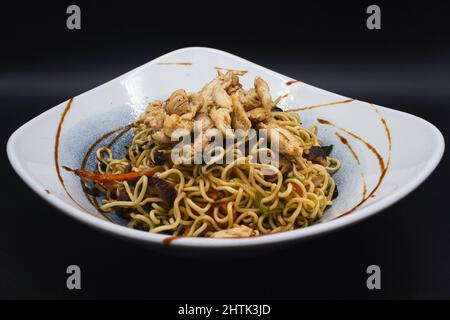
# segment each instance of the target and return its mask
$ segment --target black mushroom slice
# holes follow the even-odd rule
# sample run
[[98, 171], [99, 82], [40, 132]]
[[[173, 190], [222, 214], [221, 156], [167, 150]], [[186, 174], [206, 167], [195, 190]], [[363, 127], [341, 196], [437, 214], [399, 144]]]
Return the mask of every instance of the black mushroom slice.
[[293, 167], [292, 162], [285, 158], [286, 157], [281, 157], [280, 160], [279, 168], [283, 176], [283, 179], [286, 179], [288, 174], [292, 171]]
[[[283, 179], [286, 179], [288, 174], [293, 170], [292, 162], [290, 161], [286, 158], [282, 156], [281, 155], [279, 162], [279, 169], [283, 177]], [[276, 183], [278, 178], [279, 177], [275, 174], [271, 175], [266, 176], [266, 181], [273, 182], [271, 183]]]
[[325, 152], [326, 156], [329, 156], [331, 153], [333, 149], [333, 145], [328, 145], [330, 146], [321, 146], [321, 149]]
[[158, 150], [158, 151], [155, 152], [154, 156], [154, 160], [155, 164], [159, 166], [160, 165], [164, 165], [165, 161], [166, 161], [165, 156], [163, 152]]
[[82, 188], [85, 193], [93, 197], [99, 197], [101, 194], [100, 190], [98, 189], [94, 186], [89, 186], [82, 182]]
[[339, 195], [337, 186], [336, 184], [333, 194], [332, 199], [333, 200], [338, 197], [338, 193]]
[[177, 196], [177, 192], [174, 187], [171, 183], [165, 180], [154, 177], [149, 177], [148, 180], [148, 186], [150, 189], [150, 191], [155, 193], [159, 198], [163, 199], [169, 208], [172, 207]]
[[331, 153], [332, 149], [332, 145], [328, 146], [322, 146], [324, 147], [317, 146], [313, 146], [309, 149], [309, 153], [305, 154], [305, 158], [317, 164], [326, 165], [327, 161], [327, 156]]

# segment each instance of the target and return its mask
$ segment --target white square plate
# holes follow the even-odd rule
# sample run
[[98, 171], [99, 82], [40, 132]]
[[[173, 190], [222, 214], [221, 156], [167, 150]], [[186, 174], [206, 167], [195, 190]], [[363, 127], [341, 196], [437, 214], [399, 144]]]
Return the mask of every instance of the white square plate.
[[[83, 193], [79, 179], [75, 176], [60, 168], [64, 165], [78, 169], [90, 146], [105, 134], [130, 122], [145, 108], [148, 101], [169, 96], [172, 91], [181, 88], [191, 91], [197, 91], [216, 74], [217, 68], [249, 71], [242, 79], [244, 87], [250, 87], [255, 76], [259, 75], [267, 81], [274, 97], [287, 93], [288, 97], [280, 104], [284, 109], [303, 108], [299, 113], [304, 126], [318, 125], [321, 142], [334, 145], [334, 156], [341, 160], [342, 167], [335, 176], [339, 189], [339, 195], [321, 221], [307, 228], [254, 238], [232, 239], [181, 238], [170, 243], [173, 247], [244, 247], [298, 239], [320, 234], [349, 224], [367, 217], [389, 206], [409, 193], [429, 176], [441, 159], [444, 149], [444, 140], [439, 130], [425, 120], [412, 115], [334, 94], [292, 79], [225, 52], [207, 48], [186, 48], [171, 52], [94, 89], [73, 98], [71, 105], [66, 101], [52, 108], [25, 124], [12, 135], [7, 146], [8, 155], [12, 165], [22, 179], [40, 196], [67, 214], [90, 225], [117, 235], [155, 246], [163, 246], [168, 236], [134, 230], [106, 220], [95, 208]], [[114, 147], [118, 153], [131, 137], [124, 135]], [[116, 132], [100, 143], [106, 144], [115, 138]], [[87, 167], [93, 166], [93, 156], [87, 156]]]

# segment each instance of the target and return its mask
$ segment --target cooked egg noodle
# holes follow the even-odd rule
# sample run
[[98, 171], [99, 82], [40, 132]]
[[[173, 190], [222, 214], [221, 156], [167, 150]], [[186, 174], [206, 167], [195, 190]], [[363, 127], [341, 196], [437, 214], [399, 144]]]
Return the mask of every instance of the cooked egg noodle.
[[[95, 184], [104, 195], [100, 209], [104, 211], [126, 211], [130, 220], [129, 227], [143, 229], [152, 232], [170, 234], [175, 236], [202, 237], [215, 236], [214, 232], [245, 226], [252, 229], [250, 236], [262, 235], [286, 231], [308, 226], [322, 217], [326, 208], [332, 204], [335, 182], [330, 174], [339, 169], [340, 163], [338, 159], [327, 157], [325, 165], [313, 163], [302, 156], [288, 159], [292, 164], [292, 170], [284, 177], [280, 170], [270, 165], [251, 161], [260, 152], [268, 152], [258, 143], [248, 155], [242, 154], [235, 144], [232, 148], [223, 149], [221, 155], [232, 152], [235, 160], [228, 164], [216, 164], [218, 158], [206, 164], [173, 164], [169, 159], [154, 176], [172, 183], [178, 193], [172, 207], [167, 206], [164, 199], [157, 196], [150, 189], [147, 176], [142, 176], [135, 182], [117, 182], [113, 184]], [[164, 148], [151, 143], [147, 128], [138, 126], [134, 131], [134, 137], [126, 156], [120, 159], [114, 159], [112, 152], [108, 147], [99, 148], [96, 152], [98, 162], [97, 169], [99, 173], [121, 173], [138, 171], [155, 166], [155, 154], [162, 152], [166, 155], [166, 159], [170, 158], [171, 147]], [[271, 113], [271, 118], [278, 126], [291, 132], [301, 143], [304, 154], [313, 146], [318, 146], [317, 127], [313, 127], [308, 130], [301, 125], [297, 115], [275, 111]], [[268, 180], [262, 173], [263, 168], [272, 170], [276, 175], [275, 183]]]

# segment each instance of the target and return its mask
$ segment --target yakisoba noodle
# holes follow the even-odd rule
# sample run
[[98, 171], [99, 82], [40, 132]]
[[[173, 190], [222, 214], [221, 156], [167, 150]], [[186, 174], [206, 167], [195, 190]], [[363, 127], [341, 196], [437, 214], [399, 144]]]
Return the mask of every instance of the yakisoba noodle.
[[[280, 159], [277, 165], [257, 162], [258, 153], [273, 151], [264, 144], [266, 137], [248, 135], [248, 140], [255, 137], [256, 143], [251, 150], [242, 151], [239, 147], [242, 142], [236, 142], [230, 146], [215, 147], [215, 156], [208, 163], [194, 164], [175, 164], [170, 156], [175, 144], [160, 140], [161, 134], [149, 124], [155, 115], [154, 108], [160, 107], [165, 113], [164, 117], [169, 117], [171, 98], [152, 106], [134, 124], [132, 142], [125, 156], [119, 159], [114, 158], [112, 151], [105, 146], [95, 151], [98, 159], [96, 177], [107, 177], [102, 180], [92, 178], [101, 195], [100, 211], [115, 212], [129, 219], [129, 227], [177, 236], [198, 237], [248, 237], [281, 232], [309, 226], [313, 222], [321, 218], [338, 192], [331, 174], [340, 168], [339, 160], [329, 156], [330, 147], [320, 147], [316, 126], [306, 130], [300, 123], [298, 116], [285, 112], [274, 106], [277, 101], [268, 100], [256, 79], [254, 92], [244, 90], [236, 83], [237, 73], [230, 72], [225, 75], [218, 73], [222, 80], [217, 82], [233, 100], [237, 97], [243, 101], [253, 101], [258, 107], [252, 109], [242, 102], [243, 109], [253, 128], [276, 129], [289, 144], [282, 145], [280, 140]], [[195, 116], [212, 107], [205, 102], [208, 97], [204, 95]], [[238, 126], [236, 118], [239, 111], [232, 106], [230, 127]], [[255, 120], [256, 108], [266, 109], [267, 114]], [[234, 160], [228, 163], [217, 163], [231, 153]], [[214, 127], [219, 127], [214, 112], [209, 112]], [[196, 98], [192, 94], [187, 96], [188, 104]], [[82, 178], [91, 179], [85, 173], [77, 172]], [[226, 87], [226, 77], [231, 78], [230, 86]], [[213, 95], [212, 104], [221, 104]], [[141, 173], [154, 167], [151, 174]], [[104, 180], [111, 177], [118, 177], [119, 180]], [[207, 84], [200, 93], [208, 91]], [[231, 88], [233, 81], [237, 89]], [[267, 101], [271, 103], [268, 110]], [[128, 179], [133, 174], [134, 179]]]

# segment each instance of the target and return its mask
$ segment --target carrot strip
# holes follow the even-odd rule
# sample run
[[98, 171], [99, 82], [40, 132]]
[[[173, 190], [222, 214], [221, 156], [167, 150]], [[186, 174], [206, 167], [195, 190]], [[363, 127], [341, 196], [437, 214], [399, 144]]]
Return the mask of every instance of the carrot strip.
[[301, 196], [303, 196], [303, 191], [300, 186], [299, 186], [295, 183], [291, 183], [291, 184], [297, 193]]
[[189, 226], [188, 226], [184, 228], [184, 232], [183, 232], [182, 236], [188, 236], [190, 230], [192, 226], [193, 225]]
[[153, 176], [157, 171], [156, 167], [151, 168], [138, 172], [134, 172], [119, 174], [99, 174], [79, 169], [73, 169], [63, 166], [65, 169], [74, 173], [80, 177], [86, 179], [91, 180], [102, 183], [111, 183], [121, 181], [127, 181], [134, 180], [144, 175], [149, 176]]

